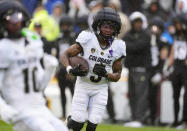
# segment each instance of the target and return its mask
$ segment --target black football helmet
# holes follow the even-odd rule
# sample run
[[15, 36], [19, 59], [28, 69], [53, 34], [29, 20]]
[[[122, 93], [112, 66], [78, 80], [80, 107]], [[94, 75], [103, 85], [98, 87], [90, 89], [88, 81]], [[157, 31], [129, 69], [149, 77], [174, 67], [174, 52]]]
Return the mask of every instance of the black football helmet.
[[3, 0], [1, 1], [0, 2], [0, 33], [2, 36], [3, 37], [14, 38], [18, 38], [22, 37], [21, 32], [22, 28], [26, 27], [29, 23], [30, 17], [28, 13], [22, 4], [16, 1], [10, 0]]
[[[104, 7], [103, 9], [98, 12], [94, 18], [93, 22], [92, 27], [94, 31], [97, 35], [101, 35], [102, 36], [104, 40], [107, 40], [112, 39], [113, 41], [114, 37], [115, 37], [120, 33], [121, 25], [121, 20], [119, 14], [113, 9], [109, 7]], [[110, 38], [105, 36], [100, 33], [101, 32], [100, 30], [101, 26], [103, 23], [104, 22], [105, 22], [108, 21], [114, 26], [115, 31], [114, 33]]]

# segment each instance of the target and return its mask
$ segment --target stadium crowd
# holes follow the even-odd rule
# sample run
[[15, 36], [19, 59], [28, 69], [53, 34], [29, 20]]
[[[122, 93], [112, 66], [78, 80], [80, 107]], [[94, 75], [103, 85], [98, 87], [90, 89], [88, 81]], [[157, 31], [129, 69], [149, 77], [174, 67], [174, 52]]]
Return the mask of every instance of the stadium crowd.
[[[187, 129], [187, 0], [108, 0], [17, 0], [25, 6], [30, 15], [31, 19], [28, 29], [37, 32], [40, 36], [44, 44], [43, 48], [45, 52], [54, 56], [59, 60], [62, 53], [73, 44], [75, 40], [81, 31], [86, 29], [93, 30], [92, 27], [93, 20], [96, 13], [104, 7], [110, 7], [114, 9], [119, 13], [121, 20], [121, 29], [118, 38], [124, 40], [126, 45], [126, 56], [124, 61], [124, 65], [129, 71], [128, 80], [129, 102], [131, 113], [131, 119], [123, 125], [125, 126], [132, 127], [141, 127], [145, 125], [149, 125], [156, 126], [161, 124], [159, 119], [160, 113], [158, 98], [160, 94], [160, 88], [163, 81], [167, 79], [172, 82], [173, 96], [174, 121], [170, 126], [179, 129]], [[66, 72], [66, 68], [59, 62], [58, 70], [56, 72], [56, 76], [61, 93], [61, 100], [63, 112], [62, 115], [63, 120], [67, 118], [65, 89], [66, 87], [70, 88], [73, 97], [74, 92], [74, 87], [76, 78]], [[116, 123], [111, 91], [109, 90], [107, 110], [113, 123]], [[183, 100], [183, 111], [182, 120], [179, 120], [178, 117], [180, 106], [179, 100], [181, 88], [185, 89]]]

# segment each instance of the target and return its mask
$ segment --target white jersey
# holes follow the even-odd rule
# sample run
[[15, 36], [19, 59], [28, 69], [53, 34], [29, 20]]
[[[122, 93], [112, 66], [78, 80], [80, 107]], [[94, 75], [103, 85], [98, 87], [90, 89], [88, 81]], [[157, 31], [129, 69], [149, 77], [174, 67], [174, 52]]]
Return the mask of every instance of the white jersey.
[[174, 40], [174, 51], [175, 49], [174, 54], [174, 58], [177, 60], [185, 60], [187, 57], [187, 43], [184, 39], [183, 41], [179, 40]]
[[44, 71], [41, 66], [40, 61], [43, 56], [43, 48], [42, 41], [33, 33], [26, 30], [26, 38], [16, 39], [10, 39], [4, 38], [0, 40], [0, 69], [1, 77], [3, 74], [3, 80], [1, 81], [0, 93], [7, 103], [19, 111], [25, 109], [23, 108], [32, 107], [36, 108], [34, 107], [40, 106], [45, 104], [45, 99], [43, 98], [43, 94], [42, 92], [38, 90], [38, 83], [37, 81]]
[[116, 38], [113, 41], [109, 47], [110, 48], [104, 49], [102, 49], [94, 32], [86, 31], [82, 31], [76, 40], [81, 46], [83, 49], [83, 55], [82, 57], [88, 61], [89, 67], [89, 72], [87, 76], [83, 77], [79, 77], [78, 76], [77, 81], [79, 81], [79, 84], [84, 84], [84, 86], [87, 85], [87, 87], [95, 88], [99, 88], [108, 86], [108, 81], [106, 78], [102, 77], [98, 77], [98, 75], [94, 74], [93, 71], [94, 65], [97, 64], [103, 63], [105, 66], [107, 72], [111, 72], [112, 70], [112, 66], [114, 62], [115, 61], [121, 57], [124, 56], [126, 56], [126, 47], [125, 42]]

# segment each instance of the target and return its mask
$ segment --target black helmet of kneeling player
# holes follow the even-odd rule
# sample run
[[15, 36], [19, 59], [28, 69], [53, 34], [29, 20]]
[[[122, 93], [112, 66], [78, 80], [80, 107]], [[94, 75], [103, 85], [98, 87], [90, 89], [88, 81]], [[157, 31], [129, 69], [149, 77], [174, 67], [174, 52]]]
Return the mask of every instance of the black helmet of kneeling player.
[[[94, 18], [93, 22], [92, 27], [94, 31], [97, 35], [101, 35], [102, 36], [104, 40], [114, 39], [114, 37], [115, 37], [120, 33], [121, 25], [121, 20], [119, 14], [113, 9], [109, 7], [106, 7], [104, 8], [98, 12]], [[109, 36], [103, 36], [105, 35], [101, 34], [100, 27], [101, 29], [101, 25], [105, 22], [110, 22], [114, 28], [115, 30], [112, 36], [108, 37]]]
[[30, 17], [28, 13], [24, 7], [20, 2], [9, 0], [3, 0], [1, 1], [0, 2], [0, 32], [3, 37], [14, 38], [18, 38], [22, 37], [21, 32], [22, 28], [27, 27], [29, 23], [30, 19]]

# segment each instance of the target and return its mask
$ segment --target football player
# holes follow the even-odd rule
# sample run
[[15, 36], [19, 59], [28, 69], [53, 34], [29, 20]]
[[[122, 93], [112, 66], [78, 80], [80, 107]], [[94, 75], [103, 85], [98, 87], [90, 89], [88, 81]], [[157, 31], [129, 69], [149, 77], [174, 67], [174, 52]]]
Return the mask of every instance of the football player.
[[43, 91], [48, 83], [56, 68], [58, 64], [57, 59], [49, 55], [44, 55], [42, 43], [43, 44], [38, 35], [25, 29], [26, 25], [29, 20], [29, 16], [23, 6], [19, 2], [15, 1], [9, 1], [5, 0], [0, 2], [0, 30], [3, 37], [0, 40], [0, 118], [6, 122], [13, 124], [16, 131], [67, 131], [66, 126], [58, 119], [54, 116], [46, 106], [45, 100], [43, 96]]
[[[117, 38], [121, 27], [121, 20], [117, 12], [111, 8], [106, 7], [97, 13], [95, 17], [92, 25], [94, 32], [86, 30], [82, 31], [78, 36], [75, 43], [64, 52], [61, 57], [61, 61], [66, 68], [67, 72], [76, 76], [78, 76], [76, 82], [75, 86], [75, 90], [72, 102], [71, 118], [69, 116], [67, 126], [75, 131], [80, 131], [82, 128], [86, 120], [87, 112], [88, 108], [88, 121], [86, 131], [95, 131], [98, 123], [100, 123], [106, 107], [108, 95], [108, 85], [109, 81], [116, 82], [120, 79], [122, 68], [122, 60], [125, 55], [126, 57], [126, 47], [125, 42]], [[80, 65], [74, 68], [73, 69], [68, 60], [70, 56], [71, 57], [82, 53], [82, 57], [88, 61], [89, 66], [89, 70], [88, 75], [84, 70], [80, 70]]]

